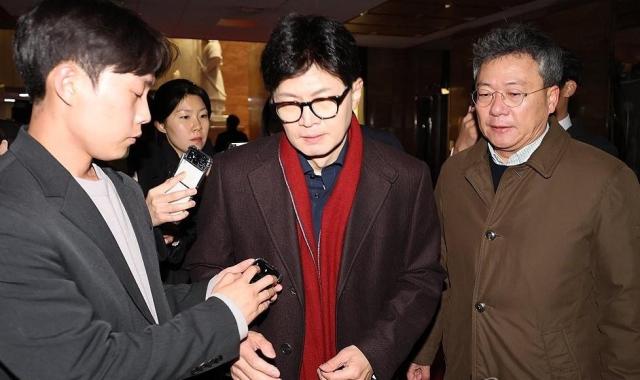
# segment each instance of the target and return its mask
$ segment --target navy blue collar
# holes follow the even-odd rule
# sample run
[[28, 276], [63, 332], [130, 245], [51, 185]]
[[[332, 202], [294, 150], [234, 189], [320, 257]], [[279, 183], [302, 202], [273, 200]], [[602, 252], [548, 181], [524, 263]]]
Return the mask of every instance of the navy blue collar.
[[[313, 169], [308, 160], [302, 153], [298, 151], [298, 155], [302, 168], [304, 174], [306, 175], [310, 173], [313, 173]], [[348, 149], [348, 141], [346, 141], [336, 161], [329, 165], [330, 166], [336, 165], [340, 166], [344, 166], [344, 160], [346, 156], [346, 153]]]

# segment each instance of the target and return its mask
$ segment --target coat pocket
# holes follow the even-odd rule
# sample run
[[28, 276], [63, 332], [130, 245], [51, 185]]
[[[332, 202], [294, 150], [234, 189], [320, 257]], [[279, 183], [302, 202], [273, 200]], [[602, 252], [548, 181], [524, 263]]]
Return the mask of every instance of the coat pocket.
[[569, 341], [565, 330], [560, 330], [551, 332], [543, 333], [542, 337], [545, 349], [545, 354], [550, 368], [551, 378], [555, 380], [572, 380], [581, 378], [578, 369], [574, 354], [570, 348]]

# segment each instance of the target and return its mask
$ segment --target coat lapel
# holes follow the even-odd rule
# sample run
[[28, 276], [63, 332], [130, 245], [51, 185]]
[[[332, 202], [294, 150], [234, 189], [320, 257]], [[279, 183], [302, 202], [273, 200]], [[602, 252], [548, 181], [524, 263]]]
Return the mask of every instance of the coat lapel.
[[[153, 298], [159, 323], [162, 323], [170, 318], [172, 314], [169, 306], [167, 302], [162, 283], [157, 256], [157, 252], [153, 235], [151, 222], [148, 216], [148, 210], [142, 201], [141, 194], [125, 184], [120, 176], [111, 170], [105, 168], [105, 173], [108, 175], [115, 187], [127, 213], [136, 237], [139, 246]], [[146, 302], [143, 301], [146, 307]]]
[[368, 232], [378, 216], [381, 207], [398, 175], [397, 171], [382, 159], [374, 144], [363, 138], [364, 147], [362, 167], [356, 195], [345, 235], [345, 241], [341, 261], [337, 292], [337, 300], [341, 294]]
[[150, 312], [126, 261], [117, 243], [104, 219], [84, 190], [67, 174], [68, 178], [68, 185], [67, 189], [60, 212], [78, 228], [86, 234], [99, 248], [114, 270], [129, 295], [139, 310], [150, 323], [155, 323], [155, 322]]
[[265, 163], [249, 173], [248, 179], [267, 230], [287, 273], [292, 280], [299, 302], [303, 305], [304, 288], [303, 284], [296, 229], [296, 218], [280, 164], [278, 156], [278, 138], [272, 138], [272, 144], [268, 145], [258, 153], [258, 161]]
[[[478, 195], [488, 208], [492, 204], [495, 194], [489, 162], [487, 143], [486, 139], [481, 139], [468, 151], [466, 159], [468, 163], [465, 169], [464, 174], [466, 179], [473, 187]], [[539, 147], [533, 154], [527, 162], [526, 165], [532, 168], [545, 178], [549, 178], [552, 174], [565, 151], [569, 140], [569, 136], [560, 126], [555, 119], [551, 118], [549, 120], [550, 129]]]
[[464, 172], [464, 176], [474, 189], [484, 204], [489, 208], [493, 200], [495, 194], [490, 167], [488, 161], [487, 143], [484, 139], [480, 139], [467, 153], [465, 159], [469, 162]]

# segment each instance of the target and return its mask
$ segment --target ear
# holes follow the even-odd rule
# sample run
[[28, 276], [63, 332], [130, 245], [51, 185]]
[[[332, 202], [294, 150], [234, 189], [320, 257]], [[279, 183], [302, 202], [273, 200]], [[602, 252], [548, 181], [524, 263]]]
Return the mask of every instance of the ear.
[[160, 132], [166, 134], [166, 130], [164, 124], [157, 121], [154, 121], [154, 127]]
[[76, 90], [81, 87], [79, 81], [80, 81], [84, 72], [78, 65], [70, 61], [66, 61], [59, 64], [52, 69], [47, 78], [47, 92], [54, 92], [59, 99], [68, 106], [72, 106], [78, 95]]
[[357, 110], [359, 103], [361, 99], [363, 86], [363, 82], [362, 78], [357, 78], [352, 84], [351, 86], [352, 90], [352, 110]]
[[548, 89], [546, 94], [547, 98], [548, 114], [555, 112], [556, 106], [557, 106], [560, 94], [560, 90], [558, 86], [556, 85], [555, 85]]
[[569, 98], [570, 97], [574, 95], [577, 89], [577, 84], [576, 82], [572, 80], [567, 80], [563, 86], [560, 91], [560, 96]]

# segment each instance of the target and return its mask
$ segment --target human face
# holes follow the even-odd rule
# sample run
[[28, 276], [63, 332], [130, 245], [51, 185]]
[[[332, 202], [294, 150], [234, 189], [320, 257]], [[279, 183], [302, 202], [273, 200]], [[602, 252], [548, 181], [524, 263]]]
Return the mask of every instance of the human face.
[[[346, 134], [351, 124], [352, 110], [356, 108], [361, 97], [362, 80], [358, 79], [350, 85], [351, 89], [341, 104], [335, 117], [328, 119], [321, 119], [314, 114], [308, 106], [303, 109], [302, 117], [296, 122], [282, 124], [288, 140], [297, 150], [306, 156], [314, 170], [318, 172], [323, 168], [335, 162], [346, 139]], [[339, 78], [313, 64], [306, 72], [301, 75], [282, 81], [275, 90], [273, 94], [273, 101], [277, 103], [286, 101], [307, 102], [320, 98], [342, 95], [346, 85]]]
[[150, 115], [147, 100], [147, 94], [154, 80], [153, 74], [141, 76], [129, 73], [124, 74], [114, 73], [110, 68], [100, 74], [98, 81], [95, 86], [84, 72], [74, 83], [72, 102], [73, 113], [69, 119], [73, 126], [70, 130], [70, 145], [84, 154], [96, 159], [107, 161], [123, 158], [127, 153], [129, 148], [141, 134], [141, 125], [150, 121]]
[[[558, 86], [553, 86], [546, 89], [526, 96], [520, 106], [511, 108], [504, 104], [501, 96], [495, 96], [491, 104], [487, 106], [476, 106], [476, 111], [480, 130], [500, 156], [504, 159], [508, 159], [511, 155], [532, 142], [544, 133], [547, 123], [548, 115], [554, 111], [558, 100]], [[482, 64], [478, 72], [476, 83], [477, 90], [506, 93], [511, 92], [528, 93], [544, 87], [543, 79], [539, 73], [539, 67], [536, 61], [530, 56], [526, 54], [511, 54], [488, 61]]]
[[209, 129], [209, 117], [205, 105], [200, 97], [192, 94], [188, 94], [181, 100], [164, 122], [156, 122], [155, 125], [160, 132], [165, 133], [168, 141], [175, 151], [180, 156], [187, 151], [189, 146], [195, 145], [199, 149], [203, 148], [207, 138]]

